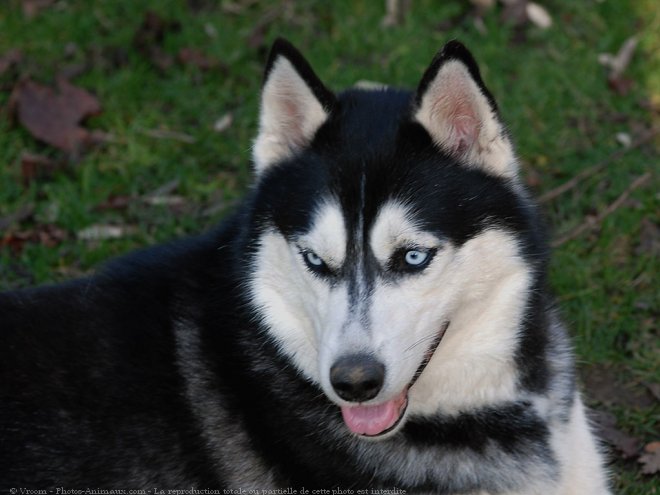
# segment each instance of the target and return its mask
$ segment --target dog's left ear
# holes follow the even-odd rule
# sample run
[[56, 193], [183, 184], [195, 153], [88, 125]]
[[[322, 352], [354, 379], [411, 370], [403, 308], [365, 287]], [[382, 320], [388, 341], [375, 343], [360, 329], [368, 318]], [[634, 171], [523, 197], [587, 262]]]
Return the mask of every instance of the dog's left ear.
[[310, 143], [319, 127], [326, 121], [336, 101], [334, 94], [327, 89], [313, 71], [309, 64], [300, 53], [286, 40], [279, 38], [273, 44], [266, 67], [261, 97], [259, 131], [253, 147], [253, 159], [257, 175], [261, 174], [266, 168], [294, 155], [296, 152]]
[[516, 177], [518, 168], [512, 145], [500, 119], [495, 101], [483, 83], [476, 62], [468, 50], [460, 42], [450, 40], [436, 56], [425, 73], [418, 87], [413, 114], [413, 118], [423, 126], [438, 146], [469, 166], [477, 166], [492, 174], [507, 177]]

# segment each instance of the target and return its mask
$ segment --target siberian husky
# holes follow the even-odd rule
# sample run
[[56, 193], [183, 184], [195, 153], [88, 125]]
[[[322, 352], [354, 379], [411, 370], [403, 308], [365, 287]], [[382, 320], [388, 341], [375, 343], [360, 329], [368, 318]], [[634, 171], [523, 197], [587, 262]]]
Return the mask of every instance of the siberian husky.
[[512, 143], [472, 56], [461, 43], [450, 41], [431, 62], [415, 91], [350, 89], [336, 95], [325, 87], [299, 52], [283, 39], [273, 45], [265, 73], [258, 134], [252, 151], [256, 182], [237, 212], [208, 235], [142, 251], [111, 263], [91, 277], [61, 285], [6, 293], [0, 296], [0, 489], [129, 490], [186, 489], [193, 493], [399, 493], [549, 495], [601, 495], [609, 493], [605, 473], [576, 385], [570, 344], [547, 289], [548, 244], [538, 213], [521, 180]]

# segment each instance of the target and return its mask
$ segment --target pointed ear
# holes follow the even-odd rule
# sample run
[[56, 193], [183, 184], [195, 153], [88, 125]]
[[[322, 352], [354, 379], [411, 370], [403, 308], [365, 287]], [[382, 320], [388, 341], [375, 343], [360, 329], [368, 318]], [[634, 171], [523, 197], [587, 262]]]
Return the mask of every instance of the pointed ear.
[[431, 136], [437, 145], [468, 165], [477, 166], [493, 174], [508, 177], [515, 177], [517, 173], [517, 165], [512, 145], [498, 114], [497, 107], [492, 96], [484, 85], [476, 63], [469, 51], [458, 41], [450, 41], [436, 56], [422, 78], [416, 94], [416, 106], [413, 112], [414, 119], [422, 125]]
[[253, 158], [257, 175], [261, 174], [266, 168], [291, 156], [310, 143], [317, 130], [327, 119], [336, 102], [335, 97], [321, 82], [302, 55], [287, 40], [277, 39], [273, 44], [266, 67], [261, 97], [259, 131], [253, 147]]

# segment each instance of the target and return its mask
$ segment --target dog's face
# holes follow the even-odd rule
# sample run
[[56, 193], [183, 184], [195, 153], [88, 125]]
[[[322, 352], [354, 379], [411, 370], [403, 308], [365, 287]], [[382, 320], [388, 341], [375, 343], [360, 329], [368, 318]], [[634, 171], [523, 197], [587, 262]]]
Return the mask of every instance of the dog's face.
[[483, 85], [472, 56], [457, 42], [446, 45], [423, 76], [417, 92], [351, 90], [337, 96], [327, 91], [298, 52], [281, 40], [274, 46], [267, 69], [262, 98], [260, 130], [253, 149], [258, 181], [252, 218], [256, 240], [249, 288], [257, 313], [280, 348], [307, 379], [319, 384], [329, 399], [340, 407], [347, 427], [356, 434], [382, 438], [399, 429], [408, 415], [426, 415], [456, 410], [512, 396], [518, 385], [514, 362], [520, 321], [534, 273], [530, 260], [539, 248], [526, 227], [534, 219], [518, 184], [515, 158], [491, 97]]

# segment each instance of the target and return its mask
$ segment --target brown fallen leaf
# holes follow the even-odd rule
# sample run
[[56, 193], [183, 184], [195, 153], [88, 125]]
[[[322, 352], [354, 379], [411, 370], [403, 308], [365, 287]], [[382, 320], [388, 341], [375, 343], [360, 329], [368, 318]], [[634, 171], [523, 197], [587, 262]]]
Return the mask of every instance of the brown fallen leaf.
[[0, 56], [0, 75], [1, 77], [4, 73], [17, 64], [22, 60], [22, 52], [17, 49], [12, 49]]
[[381, 21], [381, 26], [386, 28], [390, 27], [401, 26], [404, 22], [406, 15], [406, 13], [410, 6], [408, 0], [388, 0], [385, 2], [386, 6], [386, 15]]
[[618, 429], [616, 418], [613, 414], [598, 410], [591, 409], [588, 414], [589, 418], [595, 427], [596, 433], [600, 438], [618, 450], [624, 459], [629, 459], [637, 456], [642, 446], [640, 440]]
[[639, 457], [638, 461], [642, 466], [641, 472], [648, 475], [653, 474], [660, 473], [660, 441], [656, 441], [648, 444], [644, 447], [644, 453]]
[[631, 61], [637, 47], [638, 42], [637, 37], [633, 36], [625, 41], [619, 50], [615, 55], [608, 53], [603, 53], [599, 54], [598, 59], [599, 63], [609, 69], [607, 80], [609, 88], [620, 95], [628, 94], [634, 83], [632, 79], [624, 77], [624, 73]]
[[223, 1], [220, 8], [223, 13], [233, 15], [241, 15], [245, 13], [245, 11], [257, 4], [259, 0], [243, 0], [239, 1]]
[[32, 18], [36, 16], [40, 11], [48, 7], [53, 4], [55, 0], [22, 0], [22, 4], [23, 14], [28, 18]]
[[660, 255], [660, 226], [649, 218], [643, 218], [640, 224], [639, 243], [635, 249], [635, 253], [637, 256], [646, 254], [652, 256], [656, 256]]
[[197, 13], [201, 12], [201, 11], [210, 9], [214, 7], [216, 2], [212, 0], [187, 0], [187, 4], [189, 8], [192, 12]]
[[543, 183], [543, 179], [541, 174], [535, 169], [529, 166], [526, 171], [525, 177], [526, 177], [525, 181], [528, 187], [535, 189], [540, 187]]
[[165, 19], [153, 11], [147, 11], [144, 15], [142, 23], [135, 33], [133, 40], [133, 46], [156, 67], [161, 70], [165, 70], [171, 67], [174, 62], [174, 58], [164, 51], [162, 47], [166, 34], [172, 32], [178, 32], [181, 28], [181, 24], [177, 21], [170, 21]]
[[15, 224], [19, 224], [24, 221], [32, 217], [34, 213], [35, 209], [35, 205], [32, 203], [27, 203], [21, 207], [17, 210], [3, 217], [0, 217], [0, 232], [2, 232], [13, 226]]
[[501, 13], [501, 18], [504, 22], [519, 26], [526, 24], [528, 20], [526, 11], [528, 2], [527, 0], [511, 0], [504, 2], [504, 7]]
[[94, 95], [83, 89], [75, 86], [63, 79], [59, 79], [57, 91], [51, 88], [27, 79], [20, 82], [15, 88], [10, 98], [10, 111], [25, 128], [36, 138], [72, 155], [76, 155], [99, 140], [99, 134], [90, 131], [78, 125], [87, 117], [99, 114], [101, 110], [101, 105]]
[[217, 67], [220, 65], [218, 61], [212, 58], [195, 48], [189, 47], [184, 47], [179, 50], [177, 57], [178, 62], [183, 65], [195, 67], [203, 71], [206, 71]]
[[167, 195], [174, 193], [178, 189], [180, 185], [180, 179], [176, 178], [178, 179], [173, 179], [159, 186], [159, 187], [145, 195], [145, 197], [153, 197]]
[[660, 401], [660, 383], [645, 383], [645, 384], [647, 388], [650, 392], [656, 399], [656, 400]]
[[266, 35], [271, 25], [281, 14], [281, 9], [278, 7], [266, 11], [257, 21], [249, 35], [246, 42], [250, 49], [266, 49]]
[[67, 232], [53, 224], [41, 224], [32, 229], [6, 232], [0, 239], [0, 247], [7, 247], [16, 253], [20, 253], [24, 248], [27, 243], [41, 244], [47, 247], [54, 247], [68, 238]]
[[152, 138], [166, 140], [171, 140], [189, 144], [192, 144], [196, 142], [196, 140], [193, 136], [180, 132], [167, 129], [139, 129], [139, 132], [143, 134]]
[[613, 77], [611, 76], [607, 78], [608, 87], [617, 94], [621, 96], [627, 95], [634, 86], [634, 82], [632, 79], [620, 76]]
[[94, 207], [94, 210], [98, 211], [113, 210], [126, 210], [135, 199], [133, 196], [123, 195], [119, 195], [117, 196], [109, 196], [108, 199], [99, 204]]
[[65, 165], [61, 162], [56, 161], [48, 157], [27, 152], [24, 152], [21, 156], [21, 174], [23, 185], [26, 186], [36, 180], [45, 179], [49, 179], [57, 172], [64, 169]]
[[[581, 375], [585, 383], [585, 388], [588, 392], [589, 398], [607, 405], [618, 405], [630, 409], [642, 409], [651, 407], [655, 404], [655, 400], [644, 385], [631, 379], [625, 367], [609, 364], [595, 363], [581, 367]], [[627, 239], [623, 236], [619, 236], [621, 244], [614, 249], [612, 253], [613, 258], [617, 257], [617, 251], [621, 249], [626, 250]], [[625, 252], [627, 258], [630, 254]]]

